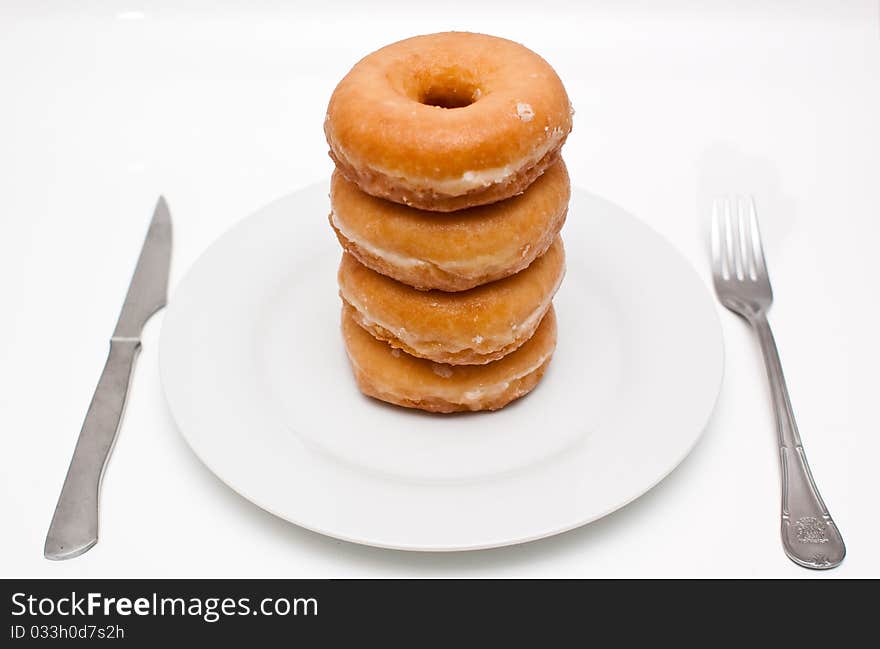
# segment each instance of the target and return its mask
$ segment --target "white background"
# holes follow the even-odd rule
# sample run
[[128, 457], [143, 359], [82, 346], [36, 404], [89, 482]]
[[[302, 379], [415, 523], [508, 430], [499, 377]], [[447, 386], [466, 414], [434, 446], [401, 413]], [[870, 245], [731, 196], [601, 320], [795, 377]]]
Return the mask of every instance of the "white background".
[[[443, 2], [416, 9], [417, 2], [187, 3], [187, 10], [144, 1], [61, 3], [5, 1], [0, 9], [0, 452], [3, 533], [0, 542], [0, 577], [245, 576], [276, 577], [445, 576], [767, 576], [819, 578], [878, 576], [878, 452], [878, 256], [880, 249], [880, 12], [876, 1], [780, 2]], [[482, 31], [522, 41], [557, 67], [578, 113], [564, 154], [574, 183], [623, 206], [669, 238], [709, 282], [706, 239], [707, 203], [719, 193], [750, 192], [757, 198], [777, 301], [771, 314], [801, 431], [819, 485], [849, 547], [843, 567], [821, 575], [797, 567], [784, 557], [778, 540], [779, 488], [775, 433], [756, 339], [733, 314], [721, 313], [726, 342], [726, 376], [719, 404], [702, 440], [687, 460], [654, 490], [623, 510], [584, 528], [525, 546], [453, 555], [404, 553], [369, 548], [321, 537], [278, 520], [229, 491], [200, 464], [177, 434], [161, 395], [156, 356], [161, 314], [148, 324], [122, 431], [103, 484], [101, 543], [72, 562], [52, 563], [41, 558], [44, 536], [153, 205], [160, 191], [171, 203], [176, 235], [170, 291], [207, 245], [238, 220], [280, 195], [325, 178], [331, 169], [322, 132], [323, 110], [335, 84], [358, 58], [382, 45], [415, 34], [449, 29]]]

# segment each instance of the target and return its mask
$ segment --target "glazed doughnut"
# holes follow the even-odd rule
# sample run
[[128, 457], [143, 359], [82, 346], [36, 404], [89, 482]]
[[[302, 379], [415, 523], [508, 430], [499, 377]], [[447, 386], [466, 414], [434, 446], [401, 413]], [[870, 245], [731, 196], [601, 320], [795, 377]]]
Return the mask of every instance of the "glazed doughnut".
[[360, 60], [336, 87], [328, 106], [324, 128], [331, 156], [342, 174], [368, 194], [421, 209], [446, 212], [494, 202], [519, 194], [555, 161], [572, 125], [570, 101], [558, 76], [545, 60], [519, 43], [487, 35], [461, 32], [449, 32], [414, 37], [386, 46]]
[[558, 236], [546, 253], [524, 270], [512, 276], [462, 292], [420, 291], [378, 273], [361, 264], [350, 254], [344, 252], [338, 275], [340, 295], [345, 302], [354, 308], [354, 320], [375, 337], [414, 356], [449, 364], [484, 364], [498, 359], [513, 351], [530, 338], [548, 309], [564, 274], [564, 248]]
[[342, 330], [346, 348], [358, 386], [364, 394], [391, 403], [407, 407], [442, 413], [462, 411], [495, 410], [528, 393], [536, 386], [546, 370], [556, 345], [556, 325], [555, 314], [551, 305], [533, 336], [517, 350], [498, 361], [485, 365], [454, 366], [437, 363], [408, 355], [377, 340], [356, 323], [354, 310], [349, 305], [343, 305]]
[[422, 290], [462, 291], [518, 272], [544, 253], [556, 237], [565, 221], [570, 194], [569, 177], [561, 158], [523, 194], [497, 203], [446, 214], [429, 213], [367, 195], [338, 173], [334, 173], [331, 183], [331, 223], [343, 248], [371, 269]]

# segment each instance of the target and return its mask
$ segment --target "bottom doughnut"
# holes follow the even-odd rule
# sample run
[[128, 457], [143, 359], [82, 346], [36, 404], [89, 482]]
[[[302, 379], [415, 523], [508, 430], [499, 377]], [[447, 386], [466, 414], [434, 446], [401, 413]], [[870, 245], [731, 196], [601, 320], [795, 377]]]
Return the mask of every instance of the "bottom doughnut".
[[530, 392], [538, 383], [546, 370], [556, 346], [556, 318], [552, 305], [532, 337], [515, 351], [496, 361], [483, 365], [447, 365], [411, 356], [376, 339], [355, 322], [353, 308], [344, 303], [342, 313], [342, 333], [358, 387], [366, 395], [393, 404], [432, 412], [445, 413], [465, 411], [497, 410]]

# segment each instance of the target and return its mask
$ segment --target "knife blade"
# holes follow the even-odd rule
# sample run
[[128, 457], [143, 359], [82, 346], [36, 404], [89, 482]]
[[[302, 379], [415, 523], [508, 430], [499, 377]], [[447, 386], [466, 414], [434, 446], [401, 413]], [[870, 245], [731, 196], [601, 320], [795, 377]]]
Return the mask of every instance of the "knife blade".
[[113, 447], [122, 418], [134, 363], [141, 345], [140, 336], [146, 321], [166, 304], [172, 244], [172, 229], [170, 212], [164, 197], [159, 197], [114, 332], [110, 340], [110, 351], [84, 421], [46, 538], [44, 555], [47, 559], [62, 560], [79, 556], [95, 545], [98, 539], [99, 501], [102, 476]]

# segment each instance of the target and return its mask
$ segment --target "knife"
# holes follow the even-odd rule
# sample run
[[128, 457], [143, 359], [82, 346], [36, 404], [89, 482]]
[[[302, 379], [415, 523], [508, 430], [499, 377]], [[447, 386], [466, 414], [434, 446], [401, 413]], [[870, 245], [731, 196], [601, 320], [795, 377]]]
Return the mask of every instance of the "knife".
[[166, 304], [172, 242], [172, 230], [170, 212], [163, 196], [158, 201], [115, 329], [110, 340], [109, 354], [86, 415], [46, 538], [43, 556], [52, 560], [70, 559], [82, 554], [98, 543], [99, 497], [102, 476], [113, 447], [123, 414], [133, 366], [141, 344], [140, 335], [146, 321]]

